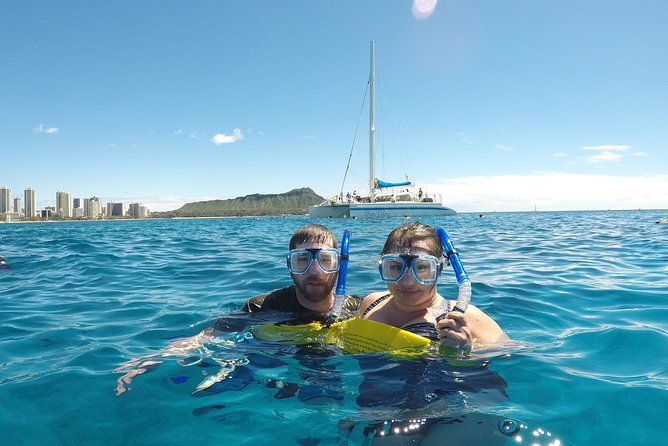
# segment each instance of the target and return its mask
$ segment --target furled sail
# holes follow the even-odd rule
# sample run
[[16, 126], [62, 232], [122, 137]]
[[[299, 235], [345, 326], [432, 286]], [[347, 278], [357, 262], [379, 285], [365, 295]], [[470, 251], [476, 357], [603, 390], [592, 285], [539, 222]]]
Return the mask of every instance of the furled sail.
[[376, 179], [375, 182], [375, 187], [378, 188], [398, 187], [403, 186], [407, 186], [413, 184], [409, 181], [399, 182], [395, 183], [387, 182], [380, 180]]

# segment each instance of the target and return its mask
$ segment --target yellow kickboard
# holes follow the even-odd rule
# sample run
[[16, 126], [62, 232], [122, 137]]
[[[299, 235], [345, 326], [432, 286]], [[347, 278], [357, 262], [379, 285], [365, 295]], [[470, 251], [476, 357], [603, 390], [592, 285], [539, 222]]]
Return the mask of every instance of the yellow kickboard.
[[291, 342], [298, 344], [318, 342], [322, 343], [335, 344], [345, 352], [351, 354], [381, 352], [428, 346], [431, 340], [396, 327], [370, 320], [355, 318], [335, 323], [328, 329], [316, 322], [304, 325], [281, 325], [263, 324], [256, 327], [253, 331], [254, 336], [259, 339], [264, 340]]

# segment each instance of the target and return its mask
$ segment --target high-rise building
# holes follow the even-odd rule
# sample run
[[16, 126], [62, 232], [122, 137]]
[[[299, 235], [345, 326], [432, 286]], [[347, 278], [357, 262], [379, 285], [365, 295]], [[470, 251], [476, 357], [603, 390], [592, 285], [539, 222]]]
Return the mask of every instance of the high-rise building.
[[22, 198], [14, 198], [13, 203], [14, 201], [14, 212], [18, 214], [22, 214], [21, 199]]
[[101, 208], [99, 198], [95, 196], [89, 198], [83, 198], [83, 209], [84, 217], [92, 219], [96, 219], [101, 217]]
[[125, 216], [126, 212], [126, 208], [124, 203], [107, 202], [107, 218], [116, 217], [121, 217]]
[[66, 192], [58, 191], [56, 194], [56, 210], [58, 215], [62, 218], [71, 218], [73, 206], [72, 205], [72, 195]]
[[13, 211], [12, 198], [11, 188], [4, 186], [0, 190], [0, 213], [9, 213]]
[[79, 198], [73, 198], [73, 209], [81, 208], [82, 207], [81, 203], [81, 199]]
[[130, 203], [128, 210], [128, 216], [135, 218], [145, 218], [149, 216], [149, 211], [147, 207], [140, 203]]
[[36, 191], [29, 187], [24, 190], [25, 216], [27, 218], [32, 218], [37, 216], [36, 197]]

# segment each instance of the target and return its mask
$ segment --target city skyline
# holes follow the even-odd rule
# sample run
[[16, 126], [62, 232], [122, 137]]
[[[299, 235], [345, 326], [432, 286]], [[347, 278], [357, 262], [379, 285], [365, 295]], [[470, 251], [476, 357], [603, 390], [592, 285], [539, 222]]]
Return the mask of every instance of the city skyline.
[[76, 218], [86, 218], [90, 219], [127, 216], [136, 217], [149, 217], [150, 209], [140, 202], [132, 202], [128, 203], [114, 200], [108, 201], [104, 207], [101, 204], [100, 198], [96, 196], [86, 197], [75, 197], [70, 193], [62, 191], [56, 191], [54, 205], [37, 206], [37, 190], [30, 187], [23, 190], [23, 198], [27, 207], [21, 208], [21, 197], [16, 197], [11, 187], [5, 185], [0, 187], [0, 212], [4, 217], [8, 214], [18, 214], [19, 217], [43, 219], [50, 219], [56, 216], [63, 219]]
[[251, 0], [243, 2], [173, 1], [167, 9], [154, 2], [10, 1], [0, 4], [2, 51], [0, 129], [0, 151], [3, 155], [0, 183], [35, 187], [41, 208], [61, 189], [77, 194], [91, 190], [108, 200], [144, 203], [155, 211], [173, 210], [188, 202], [277, 193], [308, 186], [325, 198], [339, 194], [349, 160], [350, 166], [342, 192], [364, 191], [368, 182], [367, 111], [362, 109], [369, 69], [369, 41], [376, 40], [378, 94], [376, 175], [387, 182], [409, 179], [430, 193], [441, 193], [446, 205], [460, 212], [668, 208], [668, 83], [668, 37], [662, 19], [668, 15], [668, 2], [651, 0], [640, 3], [599, 0], [552, 2], [519, 1], [356, 1], [320, 2]]

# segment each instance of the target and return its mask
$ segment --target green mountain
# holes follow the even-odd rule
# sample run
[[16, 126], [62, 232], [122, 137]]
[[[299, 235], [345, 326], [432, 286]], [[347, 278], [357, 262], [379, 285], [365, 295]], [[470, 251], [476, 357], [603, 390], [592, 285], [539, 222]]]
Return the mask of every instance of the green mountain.
[[323, 202], [324, 198], [318, 195], [309, 188], [299, 188], [280, 194], [255, 194], [224, 200], [214, 200], [188, 203], [176, 210], [165, 212], [152, 212], [153, 217], [195, 217], [238, 216], [285, 215], [302, 215], [308, 213], [308, 207]]

